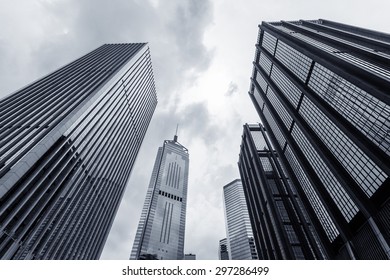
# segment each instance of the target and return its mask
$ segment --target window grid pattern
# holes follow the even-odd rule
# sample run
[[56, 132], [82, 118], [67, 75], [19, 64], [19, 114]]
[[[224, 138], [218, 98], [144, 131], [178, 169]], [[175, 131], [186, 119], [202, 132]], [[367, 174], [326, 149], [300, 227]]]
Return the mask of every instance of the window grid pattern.
[[313, 69], [308, 85], [312, 89], [323, 99], [344, 117], [355, 126], [365, 135], [390, 156], [390, 106], [384, 103], [331, 71], [320, 64], [316, 63]]
[[293, 170], [293, 171], [297, 178], [301, 186], [312, 206], [318, 219], [326, 233], [330, 241], [332, 241], [340, 234], [336, 227], [321, 201], [301, 166], [300, 165], [297, 159], [293, 153], [289, 145], [286, 145], [285, 155]]
[[307, 43], [312, 46], [314, 46], [329, 53], [335, 53], [341, 51], [338, 49], [333, 47], [319, 41], [308, 36], [304, 35], [300, 33], [293, 33], [291, 35]]
[[276, 96], [272, 89], [270, 87], [268, 90], [267, 96], [269, 100], [274, 108], [278, 113], [278, 114], [282, 120], [286, 128], [289, 129], [293, 120], [291, 116]]
[[292, 248], [295, 256], [297, 260], [303, 260], [305, 259], [304, 256], [302, 249], [300, 246], [293, 246]]
[[295, 125], [291, 133], [295, 140], [299, 145], [302, 151], [305, 155], [310, 164], [313, 168], [319, 177], [321, 181], [330, 195], [345, 218], [349, 222], [355, 215], [359, 210], [352, 200], [326, 165], [310, 143], [297, 125]]
[[270, 188], [273, 195], [278, 195], [280, 194], [274, 179], [267, 179], [267, 181], [269, 188]]
[[287, 177], [288, 175], [288, 174], [285, 168], [283, 163], [282, 162], [278, 156], [277, 160], [281, 168], [281, 172], [282, 171], [284, 176]]
[[[282, 200], [278, 199], [276, 201], [275, 199], [275, 204], [280, 216], [283, 223], [289, 223], [290, 221], [289, 216]], [[291, 243], [291, 240], [290, 241]]]
[[268, 157], [260, 157], [260, 161], [262, 165], [264, 171], [268, 172], [272, 172], [273, 170], [272, 166]]
[[[280, 249], [281, 254], [284, 255], [285, 255], [285, 246], [282, 246], [282, 239], [280, 235], [282, 233], [278, 230], [278, 227], [276, 223], [276, 217], [273, 216], [270, 205], [268, 202], [266, 205], [266, 210], [268, 214], [269, 212], [270, 218], [269, 220], [271, 221], [272, 227], [269, 231], [274, 232], [276, 239], [276, 244], [275, 242], [271, 242], [274, 243], [270, 246], [274, 247], [278, 247], [278, 249]], [[277, 248], [272, 248], [273, 251], [277, 250], [275, 249]]]
[[312, 62], [312, 60], [303, 54], [289, 46], [279, 39], [276, 51], [275, 57], [295, 75], [303, 82], [305, 82]]
[[344, 167], [355, 180], [368, 197], [371, 197], [372, 195], [387, 178], [386, 174], [360, 149], [323, 113], [307, 98], [304, 98], [299, 111], [316, 133]]
[[286, 27], [281, 24], [277, 26], [275, 24], [274, 26], [280, 30], [286, 33], [291, 35], [292, 34], [296, 32]]
[[264, 150], [265, 148], [265, 142], [262, 135], [261, 131], [259, 131], [251, 130], [250, 132], [253, 140], [255, 144], [257, 150]]
[[[300, 33], [291, 33], [291, 35], [300, 39], [308, 43], [336, 56], [344, 60], [367, 70], [371, 72], [381, 76], [387, 80], [389, 79], [390, 75], [390, 71], [364, 60], [350, 53], [347, 53], [339, 49], [333, 47], [314, 39]], [[370, 48], [366, 48], [362, 45], [354, 44], [339, 37], [335, 37], [324, 33], [315, 31], [316, 32], [327, 38], [333, 39], [340, 42], [357, 47], [366, 51], [371, 52]], [[302, 26], [301, 27], [307, 30], [314, 31], [309, 28]]]
[[286, 142], [285, 138], [283, 135], [283, 134], [273, 118], [269, 111], [268, 107], [266, 105], [263, 110], [264, 117], [265, 117], [267, 121], [281, 148], [283, 148]]
[[254, 96], [257, 103], [260, 109], [262, 109], [264, 104], [264, 101], [261, 96], [258, 89], [256, 88], [258, 87], [255, 87], [253, 92], [253, 96]]
[[256, 74], [256, 80], [258, 84], [259, 84], [261, 89], [262, 89], [265, 94], [266, 94], [268, 85], [264, 78], [262, 76], [258, 71]]
[[364, 60], [349, 53], [345, 53], [341, 52], [342, 53], [335, 53], [335, 55], [341, 58], [346, 61], [351, 62], [351, 63], [382, 77], [386, 80], [390, 80], [390, 71]]
[[295, 108], [297, 108], [302, 92], [277, 68], [274, 64], [271, 75], [271, 79], [277, 86], [280, 90], [288, 99], [294, 107]]
[[267, 76], [269, 76], [271, 70], [272, 62], [265, 56], [263, 52], [260, 53], [259, 64], [264, 71], [266, 72]]
[[286, 231], [288, 238], [291, 244], [298, 244], [299, 242], [299, 240], [294, 230], [292, 225], [284, 225], [284, 227]]
[[264, 32], [263, 34], [263, 38], [262, 45], [269, 53], [273, 55], [275, 50], [277, 39], [273, 36], [267, 32]]
[[[374, 53], [381, 53], [381, 55], [390, 58], [389, 54], [384, 53], [380, 50], [377, 50], [377, 46], [367, 47], [367, 45], [363, 45], [361, 44], [359, 39], [355, 39], [349, 38], [347, 40], [341, 37], [336, 37], [332, 35], [326, 33], [306, 26], [301, 25], [301, 27], [308, 30], [313, 31], [325, 37], [337, 40], [337, 41], [342, 42], [349, 45]], [[359, 37], [362, 37], [370, 39], [376, 39], [369, 36], [365, 36], [361, 34], [358, 34]], [[312, 21], [308, 21], [313, 23], [322, 24], [317, 22]], [[345, 32], [350, 33], [349, 31], [343, 30]]]

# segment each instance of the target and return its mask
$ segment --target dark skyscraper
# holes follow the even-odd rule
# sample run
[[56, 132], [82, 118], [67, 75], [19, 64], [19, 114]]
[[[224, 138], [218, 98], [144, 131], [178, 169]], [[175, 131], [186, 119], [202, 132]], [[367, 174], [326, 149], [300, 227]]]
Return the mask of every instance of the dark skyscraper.
[[390, 105], [390, 35], [325, 20], [301, 21], [264, 23], [260, 26], [250, 90], [250, 96], [271, 139], [276, 152], [285, 166], [290, 179], [293, 183], [330, 258], [383, 259], [390, 259]]
[[243, 134], [239, 160], [239, 167], [252, 226], [254, 239], [259, 257], [261, 259], [321, 259], [325, 258], [321, 250], [321, 246], [309, 222], [298, 197], [295, 189], [281, 164], [278, 154], [274, 151], [263, 126], [256, 124], [251, 125], [245, 125]]
[[162, 147], [159, 147], [150, 182], [147, 192], [135, 238], [130, 258], [131, 260], [144, 259], [175, 260], [184, 260], [184, 245], [186, 212], [189, 164], [189, 157], [188, 150], [177, 141], [177, 136], [175, 135], [173, 140], [165, 140]]
[[0, 259], [98, 259], [103, 248], [121, 199], [133, 165], [157, 103], [156, 93], [149, 50], [145, 43], [135, 44], [112, 44], [104, 45], [25, 87], [0, 101]]

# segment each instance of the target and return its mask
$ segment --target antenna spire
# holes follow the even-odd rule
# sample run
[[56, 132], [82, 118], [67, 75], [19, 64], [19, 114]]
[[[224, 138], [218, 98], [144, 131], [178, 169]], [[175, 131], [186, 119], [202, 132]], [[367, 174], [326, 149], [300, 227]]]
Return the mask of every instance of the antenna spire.
[[177, 142], [177, 141], [178, 135], [177, 137], [178, 132], [178, 128], [179, 124], [177, 124], [175, 136], [174, 134], [174, 141]]

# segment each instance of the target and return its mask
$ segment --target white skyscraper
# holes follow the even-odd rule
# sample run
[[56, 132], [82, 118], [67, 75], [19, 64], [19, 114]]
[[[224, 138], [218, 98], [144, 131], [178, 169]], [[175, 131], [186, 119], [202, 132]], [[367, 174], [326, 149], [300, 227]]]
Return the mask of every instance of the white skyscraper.
[[184, 259], [184, 243], [187, 193], [188, 180], [189, 158], [188, 150], [177, 141], [176, 134], [173, 140], [165, 140], [163, 146], [159, 148], [141, 216], [131, 254], [130, 259], [149, 259], [180, 260]]
[[258, 259], [257, 254], [253, 239], [253, 235], [243, 189], [241, 180], [237, 179], [223, 187], [223, 196], [225, 215], [229, 259], [233, 260], [254, 259]]

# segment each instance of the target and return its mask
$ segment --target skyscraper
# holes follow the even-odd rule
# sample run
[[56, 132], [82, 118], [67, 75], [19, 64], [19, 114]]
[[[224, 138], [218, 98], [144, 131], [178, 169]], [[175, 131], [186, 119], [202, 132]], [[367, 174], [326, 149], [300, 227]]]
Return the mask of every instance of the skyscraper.
[[219, 247], [218, 251], [219, 259], [222, 260], [229, 260], [229, 256], [227, 244], [227, 238], [226, 238], [219, 240]]
[[301, 202], [297, 196], [295, 188], [283, 168], [278, 155], [273, 149], [263, 126], [256, 124], [249, 125], [245, 124], [244, 129], [239, 159], [239, 168], [246, 198], [255, 241], [258, 254], [260, 259], [322, 259], [327, 257], [322, 253], [322, 248], [312, 226], [310, 224]]
[[253, 235], [244, 193], [241, 181], [242, 180], [236, 179], [223, 187], [223, 197], [226, 226], [227, 240], [227, 244], [229, 259], [234, 260], [257, 259], [256, 248], [254, 244]]
[[157, 103], [154, 81], [149, 49], [143, 42], [134, 44], [110, 44], [104, 45], [10, 95], [0, 101], [0, 257], [4, 259], [98, 259], [102, 250], [110, 229], [139, 149]]
[[142, 259], [180, 260], [184, 259], [184, 246], [185, 228], [187, 196], [189, 161], [189, 157], [188, 150], [177, 141], [177, 136], [175, 135], [173, 140], [165, 140], [162, 147], [159, 147], [150, 182], [147, 192], [132, 250], [130, 260]]
[[250, 96], [277, 153], [298, 193], [327, 253], [330, 258], [355, 259], [390, 259], [390, 106], [390, 35], [357, 27], [320, 19], [321, 20], [261, 23], [259, 31], [250, 90]]

